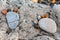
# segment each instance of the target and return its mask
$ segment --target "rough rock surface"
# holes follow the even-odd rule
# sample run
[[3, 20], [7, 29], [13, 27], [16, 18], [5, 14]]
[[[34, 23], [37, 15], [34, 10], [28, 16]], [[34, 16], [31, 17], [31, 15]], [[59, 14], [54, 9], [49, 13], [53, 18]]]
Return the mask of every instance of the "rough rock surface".
[[[55, 38], [59, 40], [60, 40], [60, 38], [58, 38], [58, 35], [60, 35], [60, 33], [58, 34], [50, 34], [46, 32], [42, 31], [44, 32], [39, 32], [42, 30], [34, 28], [32, 21], [35, 21], [36, 19], [37, 13], [39, 17], [40, 16], [45, 14], [43, 13], [49, 12], [50, 13], [49, 17], [55, 21], [56, 21], [56, 23], [60, 24], [57, 22], [57, 18], [55, 14], [57, 13], [53, 11], [52, 8], [49, 8], [51, 7], [43, 4], [35, 3], [31, 2], [33, 1], [28, 0], [24, 1], [26, 0], [13, 0], [15, 1], [10, 0], [12, 1], [8, 0], [6, 6], [7, 9], [11, 9], [11, 11], [12, 11], [14, 7], [18, 7], [19, 9], [19, 13], [18, 13], [20, 17], [20, 22], [16, 29], [15, 30], [11, 32], [6, 32], [9, 30], [6, 20], [6, 16], [1, 14], [0, 12], [0, 34], [1, 32], [0, 36], [0, 40], [31, 40], [29, 39], [34, 40], [32, 39], [36, 37], [35, 36], [47, 35], [47, 37], [50, 37], [51, 36], [53, 40], [54, 40], [56, 39]], [[60, 27], [58, 25], [58, 31], [56, 33], [60, 32], [60, 28], [59, 30]], [[44, 38], [44, 37], [45, 36], [41, 37]], [[56, 38], [56, 36], [57, 36], [57, 37]], [[41, 38], [41, 40], [42, 40], [42, 39]], [[54, 38], [54, 39], [53, 39], [53, 38]]]
[[45, 36], [46, 35], [42, 36], [39, 36], [32, 39], [35, 40], [56, 40], [52, 38], [53, 37]]

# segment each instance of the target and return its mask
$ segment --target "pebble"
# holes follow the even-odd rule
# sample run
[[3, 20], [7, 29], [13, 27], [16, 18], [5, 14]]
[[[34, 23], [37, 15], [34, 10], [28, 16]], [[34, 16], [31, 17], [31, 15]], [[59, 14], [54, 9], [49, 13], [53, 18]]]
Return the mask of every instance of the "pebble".
[[4, 9], [0, 12], [4, 15], [7, 14], [7, 9]]
[[47, 13], [42, 16], [40, 17], [43, 18], [48, 18], [49, 16]]
[[38, 36], [33, 38], [33, 40], [56, 40], [51, 37], [44, 35], [42, 36]]
[[59, 12], [60, 10], [60, 4], [56, 5], [58, 4], [54, 4], [53, 9], [55, 12]]
[[18, 12], [18, 8], [16, 6], [13, 10], [13, 12], [17, 12], [16, 13]]
[[51, 20], [53, 19], [48, 18], [44, 18], [40, 20], [39, 23], [40, 28], [50, 33], [55, 33], [57, 31], [57, 27], [55, 21]]
[[52, 0], [53, 5], [56, 1], [57, 0]]
[[13, 12], [8, 12], [6, 15], [7, 20], [9, 28], [11, 29], [15, 29], [17, 26], [19, 22], [19, 15], [17, 13]]
[[37, 0], [31, 0], [36, 3], [39, 1]]
[[54, 4], [53, 9], [55, 13], [52, 15], [56, 14], [55, 15], [54, 19], [56, 16], [56, 19], [55, 19], [58, 27], [60, 27], [60, 4]]

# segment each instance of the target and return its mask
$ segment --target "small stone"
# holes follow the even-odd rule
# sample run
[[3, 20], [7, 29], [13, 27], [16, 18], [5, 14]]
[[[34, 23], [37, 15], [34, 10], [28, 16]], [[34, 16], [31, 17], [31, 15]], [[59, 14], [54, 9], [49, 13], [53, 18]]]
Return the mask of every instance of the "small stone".
[[42, 18], [48, 18], [49, 16], [46, 12], [45, 14], [40, 17]]
[[57, 27], [55, 21], [51, 20], [53, 19], [48, 18], [44, 18], [40, 20], [39, 23], [40, 28], [46, 31], [51, 33], [55, 33], [57, 31]]
[[60, 10], [60, 4], [56, 5], [58, 4], [54, 4], [53, 9], [55, 12], [59, 12]]
[[6, 13], [7, 15], [7, 9], [4, 9], [0, 12], [5, 15]]
[[43, 18], [44, 18], [44, 14], [43, 16], [40, 17]]
[[18, 12], [18, 8], [16, 6], [13, 10], [13, 12], [17, 12], [16, 13]]
[[13, 12], [8, 12], [6, 15], [7, 21], [10, 29], [15, 29], [17, 26], [19, 22], [19, 15], [17, 13]]
[[31, 0], [36, 3], [39, 1], [37, 0]]
[[50, 17], [49, 16], [48, 13], [44, 14], [45, 19], [46, 18]]
[[52, 0], [53, 5], [56, 1], [57, 0]]
[[35, 40], [56, 40], [51, 37], [43, 35], [44, 36], [38, 36], [32, 39]]

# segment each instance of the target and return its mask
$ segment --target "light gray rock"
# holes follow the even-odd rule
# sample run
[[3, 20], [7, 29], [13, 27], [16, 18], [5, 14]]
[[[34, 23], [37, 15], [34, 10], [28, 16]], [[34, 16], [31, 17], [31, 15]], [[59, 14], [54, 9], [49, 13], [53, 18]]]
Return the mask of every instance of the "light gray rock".
[[51, 33], [55, 33], [57, 31], [57, 27], [55, 21], [51, 20], [53, 19], [48, 18], [44, 18], [40, 20], [39, 23], [40, 28], [46, 31]]
[[56, 40], [51, 37], [44, 35], [42, 36], [34, 37], [33, 40]]
[[6, 15], [7, 21], [10, 29], [15, 29], [17, 26], [19, 22], [19, 15], [17, 13], [13, 12], [8, 12]]
[[53, 9], [54, 11], [59, 12], [60, 10], [60, 4], [56, 5], [58, 4], [54, 4]]
[[[55, 18], [58, 28], [60, 28], [60, 4], [56, 5], [58, 4], [54, 4], [53, 9], [53, 10], [55, 13], [55, 14], [56, 20]], [[54, 14], [53, 13], [53, 15], [54, 15]], [[59, 31], [59, 30], [58, 29], [58, 31]]]

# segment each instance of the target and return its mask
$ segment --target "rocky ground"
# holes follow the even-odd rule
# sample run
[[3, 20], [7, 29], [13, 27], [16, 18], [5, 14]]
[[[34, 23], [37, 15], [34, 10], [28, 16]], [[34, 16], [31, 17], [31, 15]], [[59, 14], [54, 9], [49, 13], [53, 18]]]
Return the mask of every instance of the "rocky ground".
[[[21, 0], [18, 0], [14, 1], [11, 2], [9, 1], [10, 2], [7, 1], [6, 9], [7, 7], [7, 9], [11, 9], [11, 12], [14, 7], [18, 7], [19, 8], [19, 12], [18, 13], [20, 17], [20, 21], [18, 22], [20, 22], [16, 29], [14, 29], [16, 30], [12, 32], [8, 31], [9, 29], [8, 25], [6, 21], [6, 16], [2, 14], [1, 13], [0, 11], [0, 40], [60, 40], [60, 21], [59, 23], [60, 19], [59, 11], [57, 9], [55, 10], [52, 9], [54, 8], [52, 8], [48, 5], [37, 3], [31, 2], [33, 1], [29, 1], [25, 0], [27, 1]], [[57, 25], [57, 32], [55, 33], [49, 33], [44, 31], [40, 29], [36, 29], [33, 25], [33, 22], [31, 22], [36, 20], [37, 13], [39, 17], [40, 16], [41, 16], [45, 14], [46, 13], [50, 14], [49, 15], [49, 18], [53, 19], [56, 23]], [[57, 10], [57, 13], [56, 11], [56, 10]], [[53, 27], [53, 29], [54, 29], [54, 28]], [[49, 29], [48, 28], [48, 30], [49, 30]], [[51, 29], [51, 31], [52, 31], [52, 30]]]

